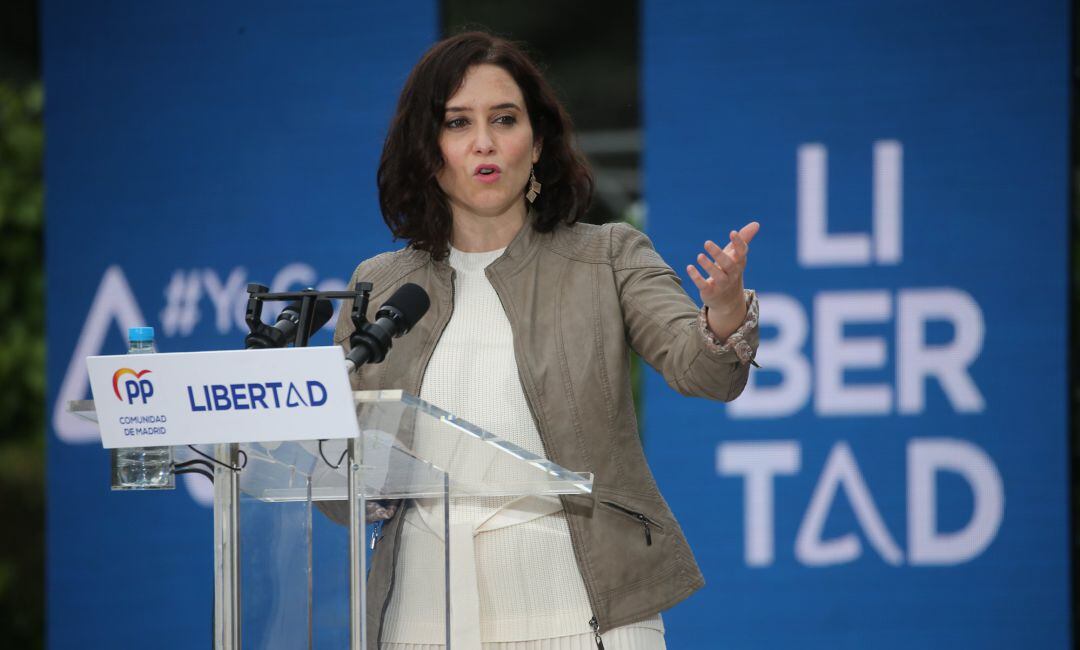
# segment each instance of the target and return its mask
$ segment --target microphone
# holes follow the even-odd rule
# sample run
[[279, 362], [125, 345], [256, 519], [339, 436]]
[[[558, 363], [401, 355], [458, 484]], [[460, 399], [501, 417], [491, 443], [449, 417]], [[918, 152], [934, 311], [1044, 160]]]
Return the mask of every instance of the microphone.
[[[297, 330], [300, 324], [301, 301], [295, 301], [288, 304], [279, 315], [276, 323], [264, 331], [262, 337], [248, 337], [246, 348], [282, 348], [295, 339]], [[333, 308], [330, 302], [324, 299], [315, 300], [310, 331], [316, 331], [325, 325], [333, 315]]]
[[392, 344], [392, 340], [409, 332], [412, 328], [426, 313], [430, 305], [429, 295], [419, 285], [408, 283], [398, 288], [376, 313], [375, 322], [364, 324], [361, 329], [353, 334], [351, 338], [352, 349], [346, 359], [346, 372], [352, 372], [366, 363], [380, 363], [385, 357]]

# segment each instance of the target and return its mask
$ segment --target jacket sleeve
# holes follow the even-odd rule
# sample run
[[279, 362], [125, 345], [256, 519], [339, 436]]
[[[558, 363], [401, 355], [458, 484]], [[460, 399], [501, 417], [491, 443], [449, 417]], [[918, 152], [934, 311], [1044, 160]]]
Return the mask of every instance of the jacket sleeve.
[[[615, 224], [611, 230], [611, 258], [629, 344], [647, 363], [663, 375], [668, 384], [681, 394], [731, 402], [741, 393], [748, 379], [749, 363], [741, 360], [734, 346], [718, 346], [707, 339], [698, 324], [700, 309], [682, 288], [680, 279], [658, 254], [647, 236], [626, 224]], [[760, 335], [755, 318], [741, 327], [741, 349], [756, 352]]]

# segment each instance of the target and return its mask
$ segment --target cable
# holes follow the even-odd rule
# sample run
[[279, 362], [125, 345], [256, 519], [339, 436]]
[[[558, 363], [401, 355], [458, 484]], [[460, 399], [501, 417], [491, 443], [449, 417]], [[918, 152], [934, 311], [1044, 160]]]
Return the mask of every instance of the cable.
[[320, 455], [325, 463], [333, 469], [338, 469], [345, 458], [347, 454], [348, 450], [343, 451], [336, 465], [330, 462], [324, 454], [323, 448], [323, 444], [326, 440], [321, 438], [318, 442], [318, 447]]
[[213, 471], [213, 465], [209, 462], [205, 460], [196, 459], [176, 464], [174, 466], [175, 469], [181, 469], [189, 467], [193, 465], [200, 465], [204, 467], [209, 471]]
[[226, 464], [211, 456], [208, 456], [200, 450], [196, 449], [194, 445], [188, 445], [188, 448], [207, 460], [215, 464], [220, 465], [227, 470], [231, 470], [234, 472], [238, 472], [247, 467], [247, 452], [246, 454], [242, 448], [237, 450], [244, 459], [240, 464], [239, 468], [236, 466]]
[[212, 473], [203, 469], [194, 467], [189, 467], [185, 469], [178, 469], [173, 472], [177, 475], [193, 473], [194, 474], [199, 474], [206, 477], [212, 483], [214, 483], [214, 477]]

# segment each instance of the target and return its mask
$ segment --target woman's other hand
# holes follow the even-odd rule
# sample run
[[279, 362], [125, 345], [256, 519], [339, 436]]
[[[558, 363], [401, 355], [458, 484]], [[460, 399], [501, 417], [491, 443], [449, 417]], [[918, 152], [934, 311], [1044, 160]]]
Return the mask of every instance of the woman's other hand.
[[707, 316], [709, 327], [719, 340], [726, 340], [741, 325], [746, 315], [746, 306], [744, 296], [743, 276], [746, 265], [750, 242], [761, 228], [759, 222], [750, 222], [738, 231], [732, 231], [729, 235], [730, 242], [722, 249], [711, 240], [704, 242], [705, 253], [698, 254], [697, 261], [702, 271], [692, 264], [687, 266], [687, 272], [699, 290], [702, 301], [707, 309]]

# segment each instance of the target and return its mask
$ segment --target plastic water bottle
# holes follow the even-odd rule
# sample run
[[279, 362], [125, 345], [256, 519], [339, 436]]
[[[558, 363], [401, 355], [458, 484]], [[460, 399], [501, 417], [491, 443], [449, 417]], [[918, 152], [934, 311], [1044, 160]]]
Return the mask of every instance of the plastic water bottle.
[[[175, 485], [172, 448], [167, 446], [161, 447], [141, 447], [112, 449], [112, 489], [119, 490], [173, 489]], [[128, 330], [129, 345], [128, 354], [150, 354], [155, 352], [154, 343], [154, 329], [150, 327], [133, 327]]]

